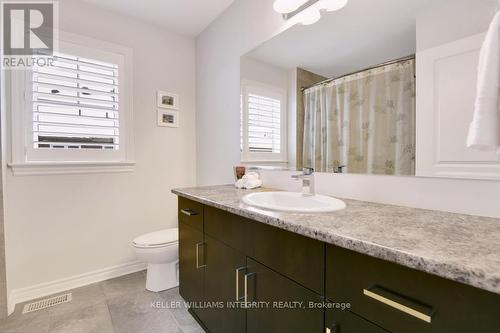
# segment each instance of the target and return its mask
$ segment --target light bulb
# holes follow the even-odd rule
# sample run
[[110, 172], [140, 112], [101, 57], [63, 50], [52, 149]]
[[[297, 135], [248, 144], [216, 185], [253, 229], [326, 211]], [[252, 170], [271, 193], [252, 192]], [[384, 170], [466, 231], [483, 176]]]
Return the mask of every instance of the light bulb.
[[309, 8], [305, 10], [297, 15], [297, 20], [303, 25], [309, 25], [313, 24], [317, 22], [321, 19], [321, 14], [317, 7], [313, 7], [315, 8]]
[[284, 14], [292, 12], [296, 10], [301, 6], [307, 2], [309, 0], [275, 0], [273, 7], [275, 8], [273, 9], [279, 13], [280, 13]]
[[328, 11], [334, 11], [339, 10], [346, 6], [348, 0], [321, 0], [320, 3], [321, 1], [320, 7]]

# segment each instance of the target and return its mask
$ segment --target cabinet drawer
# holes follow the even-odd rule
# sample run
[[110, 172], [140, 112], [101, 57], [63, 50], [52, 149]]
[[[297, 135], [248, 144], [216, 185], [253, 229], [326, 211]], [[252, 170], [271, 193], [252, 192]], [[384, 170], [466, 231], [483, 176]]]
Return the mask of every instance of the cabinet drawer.
[[500, 332], [500, 323], [497, 319], [500, 315], [500, 295], [491, 293], [396, 264], [364, 255], [327, 244], [326, 265], [326, 296], [336, 302], [350, 302], [353, 312], [390, 331], [401, 333], [450, 332], [459, 333], [464, 332]]
[[251, 240], [248, 236], [248, 231], [252, 225], [259, 222], [252, 221], [245, 218], [210, 206], [205, 206], [204, 219], [205, 233], [235, 249], [245, 254], [250, 255], [251, 248], [249, 246]]
[[276, 271], [286, 276], [319, 294], [324, 295], [324, 243], [319, 241], [239, 216], [206, 205], [204, 221], [206, 234], [253, 258]]
[[261, 223], [255, 222], [252, 225], [252, 243], [253, 248], [252, 255], [256, 260], [321, 295], [324, 295], [324, 269], [325, 247], [324, 243], [307, 237], [284, 230]]
[[200, 203], [182, 197], [178, 197], [178, 216], [179, 222], [192, 227], [198, 230], [203, 231], [203, 220], [204, 206]]

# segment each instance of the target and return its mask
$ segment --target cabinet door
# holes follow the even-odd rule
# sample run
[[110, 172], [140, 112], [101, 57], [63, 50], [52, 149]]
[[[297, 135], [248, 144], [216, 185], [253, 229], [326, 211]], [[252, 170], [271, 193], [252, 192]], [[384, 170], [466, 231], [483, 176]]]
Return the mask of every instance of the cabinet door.
[[494, 152], [485, 152], [468, 149], [465, 144], [470, 124], [473, 117], [480, 49], [484, 39], [484, 34], [479, 34], [428, 49], [417, 53], [417, 102], [416, 125], [417, 132], [416, 151], [416, 172], [418, 176], [484, 179], [500, 179], [500, 157]]
[[337, 310], [328, 309], [326, 312], [326, 332], [329, 333], [386, 333], [389, 332], [352, 313], [346, 310]]
[[[245, 288], [244, 292], [250, 305], [247, 309], [247, 333], [302, 333], [306, 332], [311, 333], [323, 333], [323, 314], [324, 312], [322, 308], [308, 308], [310, 302], [317, 304], [322, 304], [323, 298], [310, 290], [283, 276], [247, 257], [247, 272], [244, 283]], [[293, 308], [299, 304], [302, 306]]]
[[204, 276], [203, 257], [203, 233], [181, 222], [179, 225], [179, 292], [186, 302], [200, 302], [203, 298], [203, 280]]
[[[246, 261], [246, 257], [242, 254], [219, 241], [205, 235], [206, 249], [206, 259], [204, 292], [204, 299], [208, 306], [204, 310], [200, 312], [200, 318], [208, 329], [213, 333], [241, 333], [245, 332], [245, 311], [242, 307], [232, 308], [231, 305], [235, 305], [236, 297], [241, 293], [236, 290], [237, 285], [236, 278], [243, 282], [244, 268]], [[243, 290], [241, 285], [239, 290]]]

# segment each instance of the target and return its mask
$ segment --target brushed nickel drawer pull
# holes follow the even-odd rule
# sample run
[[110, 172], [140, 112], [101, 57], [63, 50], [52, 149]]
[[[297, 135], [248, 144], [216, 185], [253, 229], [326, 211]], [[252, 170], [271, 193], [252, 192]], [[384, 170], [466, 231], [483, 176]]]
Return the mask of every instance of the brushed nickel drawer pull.
[[195, 247], [196, 247], [196, 268], [199, 269], [207, 266], [205, 265], [207, 264], [201, 265], [199, 265], [199, 247], [204, 245], [204, 242], [200, 242], [202, 243], [197, 243]]
[[194, 211], [196, 210], [190, 209], [181, 209], [181, 213], [188, 216], [193, 216], [198, 215], [198, 212]]
[[241, 267], [236, 269], [236, 287], [235, 298], [237, 302], [241, 300], [243, 298], [239, 296], [239, 276], [241, 271], [246, 270], [246, 267]]
[[367, 289], [363, 289], [363, 294], [373, 299], [389, 306], [393, 308], [403, 312], [428, 323], [432, 323], [431, 322], [432, 317], [429, 315], [421, 312], [412, 308], [399, 303], [384, 296], [378, 294], [374, 292]]

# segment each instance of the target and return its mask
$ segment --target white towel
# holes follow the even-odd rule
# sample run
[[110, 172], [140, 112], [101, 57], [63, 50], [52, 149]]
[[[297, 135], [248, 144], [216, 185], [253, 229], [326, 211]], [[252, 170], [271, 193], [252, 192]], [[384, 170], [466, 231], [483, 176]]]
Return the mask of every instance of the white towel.
[[259, 174], [255, 172], [249, 172], [245, 174], [242, 178], [242, 179], [247, 180], [258, 180], [259, 178]]
[[479, 63], [478, 74], [477, 93], [473, 120], [470, 126], [469, 133], [467, 140], [467, 147], [485, 151], [496, 151], [500, 155], [500, 11], [495, 16], [490, 26], [481, 50]]
[[262, 186], [262, 182], [259, 178], [259, 174], [255, 172], [248, 172], [250, 173], [246, 174], [240, 179], [235, 183], [235, 187], [239, 189], [254, 189]]
[[243, 188], [249, 189], [253, 189], [258, 188], [262, 186], [262, 181], [259, 179], [252, 179], [247, 181], [246, 181], [244, 186], [246, 186]]

